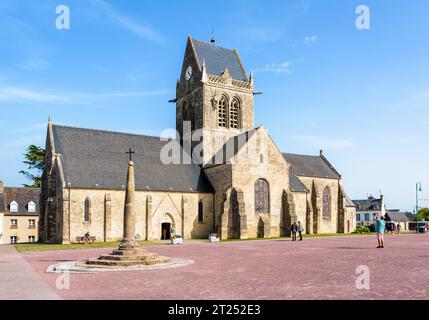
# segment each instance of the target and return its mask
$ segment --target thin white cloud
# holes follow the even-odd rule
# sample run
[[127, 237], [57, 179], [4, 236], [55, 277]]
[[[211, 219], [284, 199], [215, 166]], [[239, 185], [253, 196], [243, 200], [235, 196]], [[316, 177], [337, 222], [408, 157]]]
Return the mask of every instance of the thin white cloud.
[[70, 101], [65, 97], [57, 94], [53, 94], [31, 90], [25, 88], [17, 87], [0, 87], [0, 102], [19, 101], [30, 101], [40, 103], [47, 103], [56, 102], [69, 103]]
[[38, 58], [31, 58], [19, 62], [17, 65], [19, 68], [30, 71], [34, 71], [43, 70], [47, 68], [48, 66], [48, 62], [45, 60]]
[[87, 104], [101, 100], [117, 98], [125, 98], [138, 97], [155, 96], [171, 94], [171, 90], [140, 91], [138, 92], [122, 92], [100, 93], [91, 93], [59, 92], [55, 93], [24, 88], [22, 87], [0, 87], [0, 102], [23, 102], [28, 101], [38, 103], [53, 103], [76, 104]]
[[285, 62], [281, 63], [274, 63], [268, 64], [261, 68], [257, 68], [253, 71], [258, 72], [269, 72], [280, 73], [291, 74], [292, 72], [290, 69], [291, 63], [289, 62]]
[[162, 36], [152, 28], [149, 26], [144, 26], [138, 23], [133, 19], [114, 10], [110, 4], [103, 0], [94, 0], [96, 4], [97, 4], [104, 10], [108, 17], [114, 21], [119, 25], [124, 28], [130, 31], [140, 37], [144, 39], [153, 41], [159, 43], [165, 42]]
[[330, 138], [318, 136], [306, 135], [293, 135], [289, 138], [301, 142], [311, 147], [315, 148], [319, 148], [323, 149], [324, 148], [347, 149], [353, 148], [354, 144], [352, 140], [347, 138], [345, 139]]
[[317, 41], [318, 37], [314, 35], [315, 36], [306, 36], [304, 39], [304, 43], [309, 44], [315, 43]]

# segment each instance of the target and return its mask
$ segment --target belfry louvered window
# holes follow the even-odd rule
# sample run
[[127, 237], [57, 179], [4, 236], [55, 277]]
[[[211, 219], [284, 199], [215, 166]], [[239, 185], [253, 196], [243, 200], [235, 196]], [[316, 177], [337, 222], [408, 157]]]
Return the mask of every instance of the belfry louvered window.
[[232, 101], [230, 111], [230, 128], [239, 129], [241, 126], [240, 122], [240, 118], [241, 106], [239, 100], [236, 98], [235, 97]]
[[227, 128], [227, 122], [228, 102], [225, 96], [222, 96], [219, 101], [218, 110], [218, 121], [219, 127], [226, 128]]

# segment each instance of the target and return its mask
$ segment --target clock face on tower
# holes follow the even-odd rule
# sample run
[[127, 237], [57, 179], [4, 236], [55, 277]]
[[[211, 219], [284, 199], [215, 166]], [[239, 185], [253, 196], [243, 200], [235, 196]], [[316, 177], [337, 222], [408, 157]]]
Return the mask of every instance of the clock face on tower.
[[191, 79], [192, 75], [192, 67], [190, 66], [186, 69], [185, 74], [185, 78], [188, 82]]

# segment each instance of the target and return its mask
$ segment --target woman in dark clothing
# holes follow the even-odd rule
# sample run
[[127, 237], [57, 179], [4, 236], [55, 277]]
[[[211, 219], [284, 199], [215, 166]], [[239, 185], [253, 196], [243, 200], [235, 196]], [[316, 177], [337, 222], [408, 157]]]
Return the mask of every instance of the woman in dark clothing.
[[291, 226], [292, 237], [292, 241], [297, 241], [297, 236], [296, 238], [298, 230], [298, 226], [296, 222], [292, 222], [294, 223]]

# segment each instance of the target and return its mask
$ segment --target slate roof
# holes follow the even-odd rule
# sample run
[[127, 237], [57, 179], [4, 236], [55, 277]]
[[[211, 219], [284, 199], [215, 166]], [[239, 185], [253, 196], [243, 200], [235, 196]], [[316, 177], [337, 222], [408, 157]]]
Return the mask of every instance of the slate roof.
[[386, 220], [390, 221], [399, 222], [403, 222], [414, 221], [417, 219], [412, 219], [409, 215], [409, 214], [405, 212], [395, 211], [389, 211], [385, 214], [387, 215]]
[[381, 199], [377, 199], [370, 197], [370, 198], [363, 200], [353, 200], [353, 202], [356, 206], [356, 210], [359, 211], [380, 211], [381, 209], [382, 203]]
[[243, 81], [248, 81], [247, 77], [243, 69], [238, 55], [235, 50], [224, 48], [211, 43], [207, 43], [200, 41], [196, 40], [192, 40], [195, 48], [200, 65], [202, 65], [204, 59], [206, 66], [208, 74], [216, 75], [220, 76], [227, 67], [229, 72], [233, 79]]
[[62, 162], [66, 184], [70, 183], [71, 187], [78, 188], [122, 189], [126, 182], [128, 160], [127, 149], [132, 148], [135, 152], [133, 159], [135, 166], [136, 190], [191, 192], [214, 192], [201, 167], [195, 164], [185, 165], [163, 165], [160, 159], [161, 150], [168, 142], [160, 141], [160, 137], [154, 137], [114, 132], [53, 125], [54, 144], [57, 152], [62, 155]]
[[296, 192], [309, 192], [309, 191], [305, 186], [299, 179], [298, 177], [291, 173], [290, 172], [289, 177], [290, 187], [291, 191]]
[[218, 150], [212, 158], [210, 162], [211, 165], [219, 165], [221, 164], [230, 163], [232, 158], [234, 157], [249, 140], [258, 129], [253, 129], [248, 131], [241, 133], [228, 139], [228, 141], [224, 144], [222, 148]]
[[291, 173], [297, 176], [314, 177], [321, 178], [336, 179], [340, 179], [341, 177], [329, 163], [321, 156], [312, 156], [292, 154], [284, 153], [283, 156], [286, 160], [291, 166]]
[[356, 206], [346, 193], [344, 192], [345, 199], [345, 203], [347, 207], [356, 207]]
[[[20, 216], [39, 216], [39, 209], [40, 189], [32, 188], [12, 188], [4, 187], [4, 193], [0, 195], [0, 211], [7, 215]], [[18, 212], [11, 212], [9, 207], [11, 202], [14, 201], [18, 203]], [[33, 213], [28, 212], [28, 204], [33, 201], [36, 205], [36, 211]]]

